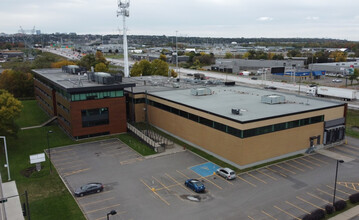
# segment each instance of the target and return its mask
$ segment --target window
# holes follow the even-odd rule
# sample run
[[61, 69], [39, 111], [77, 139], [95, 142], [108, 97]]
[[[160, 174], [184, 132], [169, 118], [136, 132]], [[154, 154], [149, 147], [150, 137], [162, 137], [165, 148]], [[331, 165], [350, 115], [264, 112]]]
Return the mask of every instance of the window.
[[200, 123], [207, 126], [212, 127], [213, 127], [213, 121], [202, 117], [199, 117], [199, 123]]
[[123, 95], [123, 91], [121, 90], [119, 91], [113, 91], [95, 92], [90, 93], [72, 94], [71, 97], [71, 101], [75, 101], [90, 100], [107, 98], [120, 97], [124, 96]]
[[195, 114], [188, 113], [189, 117], [189, 119], [193, 121], [198, 122], [198, 116], [194, 115]]
[[109, 124], [109, 112], [107, 107], [103, 107], [105, 108], [91, 109], [83, 110], [81, 111], [82, 117], [82, 126], [85, 127], [89, 127], [101, 125]]
[[188, 113], [184, 111], [180, 110], [180, 114], [179, 115], [185, 118], [188, 118]]
[[217, 122], [213, 122], [213, 127], [218, 130], [225, 132], [227, 132], [227, 126], [223, 124]]

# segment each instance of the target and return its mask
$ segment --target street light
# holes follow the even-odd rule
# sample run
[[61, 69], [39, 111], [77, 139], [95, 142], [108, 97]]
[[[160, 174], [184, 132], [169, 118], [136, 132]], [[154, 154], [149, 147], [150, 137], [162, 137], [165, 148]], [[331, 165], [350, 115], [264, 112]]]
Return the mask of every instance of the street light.
[[50, 173], [52, 173], [51, 160], [51, 152], [49, 146], [49, 134], [54, 132], [51, 130], [50, 129], [47, 133], [47, 140], [48, 150], [49, 156], [48, 154], [49, 158], [49, 161]]
[[107, 220], [109, 220], [109, 215], [113, 215], [117, 214], [116, 210], [112, 210], [108, 213], [107, 214]]
[[333, 203], [333, 207], [335, 202], [336, 188], [337, 181], [338, 167], [339, 162], [340, 163], [344, 163], [344, 160], [337, 160], [336, 167], [335, 181], [334, 188]]

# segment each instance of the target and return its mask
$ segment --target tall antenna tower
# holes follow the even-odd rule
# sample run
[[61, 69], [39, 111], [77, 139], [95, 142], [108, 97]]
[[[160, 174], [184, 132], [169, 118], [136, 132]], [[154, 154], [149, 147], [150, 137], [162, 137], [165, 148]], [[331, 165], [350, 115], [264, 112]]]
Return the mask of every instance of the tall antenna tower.
[[124, 59], [124, 77], [129, 77], [129, 69], [128, 56], [127, 37], [127, 31], [125, 18], [128, 17], [129, 17], [129, 9], [130, 1], [128, 0], [118, 0], [118, 6], [117, 17], [121, 15], [122, 15], [123, 19], [123, 41]]

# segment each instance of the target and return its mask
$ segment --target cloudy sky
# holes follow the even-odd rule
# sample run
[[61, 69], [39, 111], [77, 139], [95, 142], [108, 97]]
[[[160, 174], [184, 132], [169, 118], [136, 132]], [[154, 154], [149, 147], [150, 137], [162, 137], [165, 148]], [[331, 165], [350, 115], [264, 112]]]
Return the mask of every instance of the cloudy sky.
[[[130, 4], [130, 16], [128, 20], [128, 34], [149, 35], [165, 35], [174, 36], [177, 30], [179, 36], [222, 37], [300, 37], [333, 38], [359, 41], [359, 1], [354, 0], [228, 0], [132, 0]], [[31, 29], [35, 27], [45, 33], [68, 32], [99, 34], [117, 34], [122, 27], [122, 19], [116, 17], [117, 0], [4, 0], [0, 0], [0, 32], [11, 33], [17, 33], [21, 25], [23, 29]]]

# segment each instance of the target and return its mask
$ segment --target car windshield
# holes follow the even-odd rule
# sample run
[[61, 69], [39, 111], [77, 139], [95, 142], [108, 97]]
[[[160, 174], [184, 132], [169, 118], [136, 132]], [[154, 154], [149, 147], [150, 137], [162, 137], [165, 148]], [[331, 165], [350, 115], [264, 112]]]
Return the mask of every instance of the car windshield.
[[191, 182], [199, 187], [202, 187], [203, 185], [201, 182], [197, 181], [193, 181]]
[[231, 176], [232, 175], [236, 174], [234, 172], [230, 172]]

